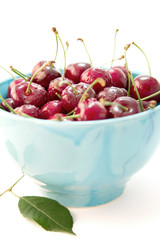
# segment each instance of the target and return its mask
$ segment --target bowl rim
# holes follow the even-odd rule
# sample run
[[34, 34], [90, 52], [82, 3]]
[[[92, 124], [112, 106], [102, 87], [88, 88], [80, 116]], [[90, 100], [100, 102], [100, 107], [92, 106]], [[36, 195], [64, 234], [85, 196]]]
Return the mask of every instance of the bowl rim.
[[[62, 126], [60, 127], [67, 126], [72, 126], [76, 127], [77, 125], [79, 128], [80, 124], [82, 126], [104, 125], [113, 123], [118, 123], [126, 121], [136, 120], [138, 118], [142, 118], [147, 117], [147, 116], [160, 110], [160, 104], [154, 108], [146, 111], [131, 115], [117, 118], [112, 118], [99, 120], [81, 121], [60, 121], [44, 119], [30, 118], [23, 117], [0, 109], [0, 116], [6, 116], [4, 117], [10, 116], [12, 116], [12, 119], [16, 120], [20, 122], [31, 122], [37, 124], [48, 126], [52, 126], [50, 125], [57, 126]], [[10, 80], [14, 80], [12, 78], [8, 78], [0, 81], [0, 85], [12, 81]], [[141, 75], [143, 73], [140, 73], [135, 71], [132, 73]], [[10, 117], [8, 118], [11, 119]]]

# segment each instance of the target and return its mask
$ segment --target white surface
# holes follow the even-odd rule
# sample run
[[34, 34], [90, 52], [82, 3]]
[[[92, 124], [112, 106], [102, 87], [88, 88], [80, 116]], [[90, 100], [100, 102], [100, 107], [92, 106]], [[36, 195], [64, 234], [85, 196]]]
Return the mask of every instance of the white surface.
[[[148, 1], [146, 2], [137, 0], [133, 1], [122, 0], [108, 1], [103, 0], [95, 1], [55, 0], [37, 1], [6, 1], [1, 2], [0, 11], [0, 65], [7, 68], [11, 65], [24, 72], [29, 72], [36, 63], [43, 59], [49, 60], [54, 58], [55, 50], [55, 39], [51, 29], [54, 25], [57, 28], [63, 41], [69, 41], [70, 45], [67, 54], [67, 58], [68, 62], [79, 61], [87, 61], [88, 59], [81, 43], [76, 40], [78, 37], [82, 37], [85, 41], [93, 61], [94, 65], [100, 65], [111, 60], [113, 52], [113, 41], [115, 29], [119, 28], [120, 30], [117, 36], [117, 58], [123, 54], [123, 48], [125, 44], [134, 41], [141, 46], [146, 53], [151, 63], [152, 74], [159, 79], [159, 69], [160, 37], [158, 27], [160, 18], [159, 13], [159, 1]], [[0, 238], [4, 240], [13, 239], [19, 240], [34, 239], [59, 240], [78, 239], [82, 240], [95, 239], [108, 239], [112, 240], [121, 239], [126, 240], [139, 239], [149, 239], [160, 240], [160, 234], [159, 230], [160, 220], [160, 162], [159, 158], [160, 152], [160, 148], [147, 165], [141, 170], [129, 181], [123, 194], [117, 199], [108, 204], [96, 207], [86, 208], [70, 208], [75, 223], [73, 229], [77, 235], [76, 238], [67, 234], [47, 232], [36, 225], [26, 220], [20, 214], [17, 205], [18, 200], [12, 195], [8, 193], [0, 198]], [[21, 171], [9, 156], [5, 157], [5, 148], [3, 145], [3, 139], [0, 139], [0, 151], [1, 155], [0, 162], [0, 193], [14, 183], [21, 175]], [[133, 47], [128, 54], [128, 59], [130, 68], [142, 71], [147, 72], [147, 65], [144, 58], [138, 50]], [[20, 195], [28, 195], [39, 194], [37, 188], [29, 178], [25, 177], [15, 188], [15, 192]], [[8, 78], [8, 74], [0, 69], [0, 80]], [[63, 56], [60, 49], [57, 65], [62, 61]]]

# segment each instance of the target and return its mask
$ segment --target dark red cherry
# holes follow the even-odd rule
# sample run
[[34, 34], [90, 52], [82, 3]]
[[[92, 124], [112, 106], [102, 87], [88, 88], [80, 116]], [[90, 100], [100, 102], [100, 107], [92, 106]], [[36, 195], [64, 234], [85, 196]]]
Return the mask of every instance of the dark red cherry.
[[111, 87], [107, 87], [103, 89], [103, 90], [98, 93], [97, 98], [98, 100], [102, 98], [106, 101], [112, 102], [117, 98], [123, 96], [127, 96], [127, 91], [126, 89], [112, 86]]
[[83, 101], [79, 102], [75, 112], [75, 114], [79, 114], [79, 118], [78, 116], [77, 120], [80, 121], [99, 120], [106, 119], [108, 116], [108, 112], [106, 108], [98, 101], [94, 98], [90, 98]]
[[[64, 108], [65, 109], [67, 113], [68, 112], [72, 111], [76, 107], [82, 96], [86, 90], [89, 86], [88, 84], [83, 83], [80, 83], [76, 84], [71, 85], [75, 88], [76, 92], [74, 90], [71, 86], [66, 87], [63, 91], [61, 96], [61, 100]], [[94, 98], [96, 94], [95, 95], [95, 91], [91, 88], [90, 88], [86, 95], [86, 98]]]
[[127, 70], [125, 66], [115, 66], [111, 68], [116, 68], [117, 70], [117, 68], [121, 70], [122, 72], [123, 70], [123, 72], [127, 78], [128, 80], [128, 74]]
[[38, 107], [34, 106], [35, 105], [25, 104], [27, 105], [23, 105], [14, 109], [15, 112], [19, 115], [21, 115], [21, 113], [24, 113], [32, 117], [37, 118], [42, 118], [41, 111]]
[[42, 116], [44, 119], [48, 119], [52, 116], [57, 113], [64, 113], [64, 108], [63, 110], [62, 102], [59, 100], [52, 100], [54, 101], [50, 101], [45, 104], [41, 109]]
[[31, 83], [30, 89], [30, 93], [28, 94], [26, 94], [26, 91], [28, 87], [29, 83], [30, 82], [21, 82], [23, 83], [16, 84], [16, 85], [12, 87], [11, 92], [11, 97], [14, 101], [17, 106], [20, 106], [25, 104], [29, 104], [34, 105], [38, 107], [40, 107], [44, 105], [47, 102], [48, 98], [48, 94], [44, 87], [43, 87], [40, 85], [35, 83]]
[[10, 93], [13, 86], [22, 82], [26, 82], [25, 81], [23, 78], [19, 78], [14, 80], [9, 84], [9, 85], [8, 89], [7, 94], [9, 98], [11, 97]]
[[66, 78], [65, 77], [63, 81], [62, 78], [63, 77], [58, 77], [60, 78], [57, 78], [51, 81], [48, 88], [48, 96], [50, 100], [54, 100], [59, 99], [58, 95], [60, 95], [61, 97], [62, 92], [68, 85], [69, 84], [65, 83], [65, 81], [70, 82], [68, 83], [73, 84], [73, 81]]
[[78, 62], [80, 63], [73, 63], [68, 65], [65, 72], [65, 77], [74, 81], [74, 83], [79, 83], [80, 81], [80, 77], [81, 75], [86, 69], [91, 68], [91, 64], [83, 62]]
[[154, 100], [150, 100], [152, 101], [142, 101], [143, 106], [145, 111], [148, 110], [153, 109], [155, 106], [156, 108], [157, 102]]
[[128, 80], [124, 72], [119, 68], [112, 68], [108, 70], [112, 78], [112, 86], [123, 88], [125, 88], [126, 89], [128, 85]]
[[[155, 93], [158, 91], [160, 91], [160, 83], [154, 78], [150, 76], [146, 75], [140, 75], [136, 77], [135, 77], [134, 81], [140, 96], [142, 98], [146, 97]], [[130, 94], [130, 96], [136, 99], [138, 99], [133, 85], [131, 85]], [[157, 100], [155, 101], [160, 102], [160, 94], [154, 97], [149, 99], [150, 100]]]
[[[9, 106], [13, 109], [17, 107], [13, 99], [11, 98], [6, 98], [5, 100]], [[1, 107], [2, 105], [3, 109], [9, 112], [10, 112], [10, 111], [7, 106], [6, 106], [4, 102], [1, 102], [0, 105]]]
[[93, 68], [90, 68], [86, 70], [82, 73], [80, 78], [80, 82], [85, 82], [83, 83], [89, 84], [93, 83], [97, 78], [102, 78], [105, 82], [105, 86], [103, 87], [98, 83], [93, 86], [93, 90], [94, 88], [95, 92], [97, 92], [101, 91], [104, 87], [107, 87], [112, 85], [112, 79], [110, 73], [109, 74], [108, 70], [100, 69], [101, 68], [97, 68], [91, 67]]
[[[61, 76], [61, 74], [54, 66], [50, 65], [47, 66], [42, 69], [42, 70], [37, 73], [33, 80], [33, 82], [34, 82], [41, 85], [42, 86], [47, 89], [48, 89], [48, 88], [50, 81], [56, 78]], [[33, 76], [36, 71], [41, 67], [42, 67], [45, 62], [46, 64], [46, 61], [41, 61], [37, 63], [34, 67], [32, 71], [31, 77], [32, 76]]]
[[123, 96], [118, 98], [113, 102], [116, 104], [116, 103], [120, 104], [125, 107], [127, 108], [125, 110], [121, 108], [121, 107], [117, 105], [111, 105], [109, 108], [110, 116], [114, 118], [122, 117], [131, 115], [141, 112], [141, 109], [139, 103], [133, 98], [127, 96]]

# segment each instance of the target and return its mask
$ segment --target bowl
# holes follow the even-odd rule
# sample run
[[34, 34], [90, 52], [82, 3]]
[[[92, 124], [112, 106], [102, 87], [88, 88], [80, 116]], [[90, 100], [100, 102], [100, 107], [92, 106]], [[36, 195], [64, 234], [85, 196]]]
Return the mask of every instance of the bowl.
[[[66, 206], [71, 207], [79, 207], [94, 206], [106, 203], [116, 198], [122, 194], [128, 180], [139, 170], [143, 167], [152, 156], [160, 141], [160, 106], [155, 107], [157, 108], [130, 116], [120, 118], [92, 121], [87, 121], [77, 122], [69, 121], [61, 122], [37, 119], [27, 118], [9, 113], [0, 109], [0, 134], [3, 139], [8, 152], [21, 168], [24, 174], [33, 178], [42, 191], [43, 195], [54, 199]], [[13, 80], [11, 79], [0, 82], [0, 94], [6, 98], [8, 85]]]

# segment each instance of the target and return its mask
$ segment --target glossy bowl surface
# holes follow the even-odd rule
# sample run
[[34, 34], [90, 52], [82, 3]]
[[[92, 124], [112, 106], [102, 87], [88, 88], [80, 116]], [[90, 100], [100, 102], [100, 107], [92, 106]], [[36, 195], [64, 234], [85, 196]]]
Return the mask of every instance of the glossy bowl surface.
[[[121, 195], [127, 182], [133, 174], [143, 167], [150, 158], [156, 149], [160, 141], [160, 105], [155, 108], [145, 112], [122, 118], [95, 121], [73, 122], [61, 122], [35, 119], [31, 119], [11, 114], [0, 109], [0, 132], [9, 153], [18, 164], [26, 175], [32, 176], [43, 190], [43, 194], [56, 200], [66, 206], [78, 207], [93, 206], [102, 204], [110, 201]], [[0, 94], [5, 98], [7, 93], [7, 88], [12, 79], [0, 82]]]

